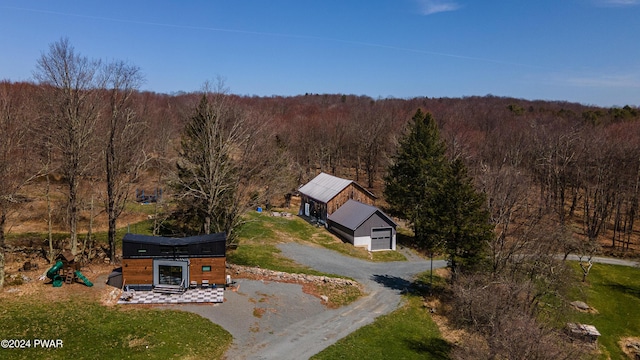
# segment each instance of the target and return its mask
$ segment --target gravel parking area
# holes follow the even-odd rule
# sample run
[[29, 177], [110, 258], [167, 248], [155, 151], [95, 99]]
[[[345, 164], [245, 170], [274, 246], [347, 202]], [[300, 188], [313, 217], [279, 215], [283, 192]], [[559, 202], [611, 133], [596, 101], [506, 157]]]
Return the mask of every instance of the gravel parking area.
[[[350, 305], [337, 309], [327, 309], [318, 298], [302, 292], [302, 286], [297, 284], [241, 279], [237, 279], [237, 291], [225, 291], [225, 302], [217, 305], [174, 305], [172, 309], [194, 312], [225, 328], [234, 336], [234, 343], [226, 354], [228, 359], [307, 359], [359, 328], [372, 322], [377, 317], [395, 310], [401, 302], [401, 291], [409, 285], [415, 275], [429, 269], [429, 261], [412, 256], [405, 262], [374, 263], [348, 257], [326, 249], [291, 243], [279, 244], [282, 255], [320, 271], [351, 277], [364, 285], [367, 295]], [[434, 269], [446, 266], [445, 261], [434, 261]]]

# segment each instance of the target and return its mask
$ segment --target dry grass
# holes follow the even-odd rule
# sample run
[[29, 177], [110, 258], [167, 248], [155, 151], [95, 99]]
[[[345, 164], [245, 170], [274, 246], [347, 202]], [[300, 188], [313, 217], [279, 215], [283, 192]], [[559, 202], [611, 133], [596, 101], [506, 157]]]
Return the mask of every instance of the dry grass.
[[65, 301], [74, 298], [79, 298], [102, 303], [107, 303], [110, 293], [114, 288], [105, 285], [108, 274], [113, 270], [114, 266], [106, 264], [92, 264], [81, 269], [81, 271], [88, 279], [94, 283], [94, 287], [88, 287], [81, 283], [64, 284], [62, 287], [55, 288], [51, 285], [51, 281], [46, 277], [44, 281], [38, 280], [52, 266], [45, 261], [40, 259], [32, 259], [30, 262], [38, 264], [38, 269], [27, 271], [18, 271], [23, 263], [12, 261], [8, 263], [5, 270], [8, 275], [23, 275], [31, 279], [31, 280], [20, 285], [12, 286], [5, 286], [4, 290], [0, 292], [0, 299], [14, 300], [22, 298], [44, 302]]
[[[44, 179], [30, 184], [22, 189], [21, 193], [26, 200], [19, 204], [8, 216], [6, 226], [7, 233], [24, 233], [31, 232], [44, 233], [48, 231], [47, 218], [47, 205]], [[104, 210], [105, 185], [102, 181], [92, 183], [83, 183], [80, 190], [81, 200], [79, 205], [80, 211], [78, 228], [80, 232], [87, 230], [92, 216], [91, 205], [91, 197], [94, 196], [93, 211], [93, 231], [106, 231], [108, 226], [107, 216]], [[53, 232], [67, 232], [66, 207], [66, 187], [62, 181], [52, 182], [50, 195], [52, 210]], [[128, 206], [119, 219], [120, 224], [136, 223], [147, 219], [150, 210]], [[151, 189], [156, 187], [151, 183], [143, 182], [136, 185], [143, 189]], [[135, 188], [131, 188], [129, 198], [135, 200]]]
[[640, 344], [640, 337], [623, 337], [618, 343], [620, 346], [623, 352], [627, 355], [629, 359], [637, 359], [637, 356], [640, 356], [640, 352], [635, 351], [630, 345], [631, 344]]

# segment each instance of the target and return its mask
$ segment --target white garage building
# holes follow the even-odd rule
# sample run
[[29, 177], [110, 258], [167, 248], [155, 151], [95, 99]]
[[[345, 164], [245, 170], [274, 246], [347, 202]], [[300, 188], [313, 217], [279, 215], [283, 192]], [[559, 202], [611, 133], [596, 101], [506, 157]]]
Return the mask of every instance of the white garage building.
[[349, 200], [332, 214], [328, 216], [328, 229], [347, 241], [358, 247], [366, 247], [368, 251], [389, 250], [396, 250], [396, 230], [397, 224], [389, 217], [376, 207], [353, 200]]

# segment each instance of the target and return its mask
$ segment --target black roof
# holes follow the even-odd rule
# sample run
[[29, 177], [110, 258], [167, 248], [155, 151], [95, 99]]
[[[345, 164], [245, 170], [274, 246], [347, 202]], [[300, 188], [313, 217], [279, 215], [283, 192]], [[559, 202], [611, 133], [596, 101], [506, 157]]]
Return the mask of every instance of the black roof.
[[145, 244], [166, 245], [172, 246], [181, 245], [185, 245], [216, 242], [226, 242], [226, 233], [218, 233], [194, 236], [183, 238], [174, 238], [145, 235], [127, 233], [123, 238], [122, 242]]
[[159, 258], [224, 257], [226, 254], [226, 233], [217, 233], [215, 234], [194, 236], [183, 238], [177, 238], [159, 237], [135, 234], [126, 234], [123, 238], [122, 243], [123, 259], [140, 258]]

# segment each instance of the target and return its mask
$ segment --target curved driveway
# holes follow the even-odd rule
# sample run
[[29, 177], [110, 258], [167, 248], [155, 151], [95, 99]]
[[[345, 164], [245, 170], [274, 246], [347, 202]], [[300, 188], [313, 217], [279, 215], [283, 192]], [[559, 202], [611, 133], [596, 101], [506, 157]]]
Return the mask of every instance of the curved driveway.
[[[405, 253], [409, 261], [399, 262], [374, 263], [344, 256], [330, 250], [293, 243], [278, 244], [283, 256], [322, 272], [351, 277], [364, 285], [367, 295], [347, 306], [336, 309], [327, 309], [318, 298], [302, 292], [302, 285], [241, 279], [237, 279], [238, 291], [225, 291], [225, 303], [213, 306], [199, 305], [179, 305], [169, 307], [196, 313], [222, 326], [233, 335], [234, 341], [226, 355], [227, 359], [307, 359], [359, 328], [372, 322], [378, 316], [392, 312], [400, 305], [402, 290], [408, 287], [416, 274], [429, 270], [430, 261]], [[633, 266], [639, 266], [638, 262], [604, 258], [593, 258], [594, 262]], [[447, 266], [444, 260], [436, 260], [433, 265], [434, 269]]]
[[[416, 274], [429, 270], [429, 261], [411, 257], [412, 261], [398, 262], [375, 263], [344, 256], [328, 249], [305, 246], [295, 243], [285, 243], [278, 246], [284, 256], [302, 264], [323, 272], [351, 277], [364, 285], [367, 295], [354, 303], [340, 309], [328, 310], [307, 318], [284, 329], [265, 341], [251, 348], [260, 348], [258, 359], [306, 359], [327, 347], [361, 327], [370, 323], [378, 316], [392, 312], [400, 305], [401, 291], [408, 287]], [[434, 268], [445, 267], [446, 261], [434, 261]], [[243, 349], [242, 353], [254, 357], [251, 353]]]
[[[197, 313], [222, 326], [234, 336], [234, 343], [226, 354], [227, 359], [307, 359], [361, 327], [370, 323], [378, 316], [392, 312], [400, 305], [402, 290], [408, 287], [416, 274], [429, 270], [430, 261], [413, 256], [408, 256], [409, 261], [397, 262], [375, 263], [344, 256], [330, 250], [293, 243], [278, 244], [283, 256], [320, 271], [350, 277], [364, 285], [367, 295], [347, 306], [336, 309], [326, 309], [318, 298], [302, 293], [301, 285], [238, 279], [239, 288], [237, 292], [225, 292], [226, 303], [214, 306], [182, 305], [176, 308]], [[434, 269], [446, 266], [446, 261], [434, 261]], [[255, 316], [255, 309], [260, 307], [266, 311], [260, 316]]]

